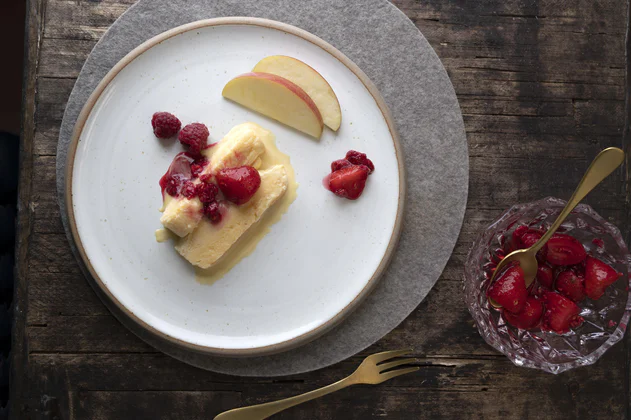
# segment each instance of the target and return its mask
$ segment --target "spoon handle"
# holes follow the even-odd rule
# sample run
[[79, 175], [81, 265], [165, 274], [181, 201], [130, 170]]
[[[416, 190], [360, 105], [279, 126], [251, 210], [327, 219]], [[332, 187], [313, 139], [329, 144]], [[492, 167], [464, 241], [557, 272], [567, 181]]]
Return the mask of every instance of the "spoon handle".
[[553, 224], [542, 237], [541, 239], [530, 248], [531, 252], [535, 253], [540, 250], [555, 232], [579, 202], [601, 182], [615, 170], [624, 160], [624, 153], [620, 148], [610, 147], [600, 152], [592, 162], [566, 205]]

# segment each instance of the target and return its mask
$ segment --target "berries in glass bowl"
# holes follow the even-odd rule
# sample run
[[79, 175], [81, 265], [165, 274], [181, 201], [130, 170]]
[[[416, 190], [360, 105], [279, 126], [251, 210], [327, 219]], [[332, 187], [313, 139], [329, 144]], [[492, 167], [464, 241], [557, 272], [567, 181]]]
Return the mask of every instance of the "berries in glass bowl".
[[[517, 365], [541, 369], [553, 373], [559, 373], [575, 367], [592, 364], [609, 348], [623, 337], [631, 312], [628, 288], [631, 257], [619, 230], [606, 221], [587, 205], [579, 205], [537, 255], [539, 266], [537, 277], [524, 294], [519, 281], [519, 269], [512, 265], [498, 275], [491, 288], [490, 281], [494, 268], [504, 256], [516, 249], [528, 247], [535, 243], [554, 221], [564, 206], [566, 201], [554, 198], [546, 198], [535, 202], [513, 206], [489, 226], [474, 244], [467, 258], [464, 279], [465, 300], [483, 338], [492, 346], [503, 353]], [[488, 298], [495, 300], [499, 296], [504, 302], [502, 309], [491, 306]], [[501, 280], [506, 284], [503, 288], [496, 284]]]

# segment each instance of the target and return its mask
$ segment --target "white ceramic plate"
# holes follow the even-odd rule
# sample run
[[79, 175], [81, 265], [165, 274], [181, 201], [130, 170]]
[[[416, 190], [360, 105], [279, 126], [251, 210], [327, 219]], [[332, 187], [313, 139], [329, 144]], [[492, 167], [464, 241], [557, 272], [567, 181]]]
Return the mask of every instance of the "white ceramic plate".
[[[115, 304], [143, 327], [178, 344], [198, 351], [226, 355], [258, 355], [281, 351], [317, 337], [349, 313], [371, 289], [386, 266], [398, 238], [404, 199], [404, 176], [398, 140], [380, 95], [362, 72], [340, 52], [313, 35], [282, 23], [250, 18], [227, 18], [196, 22], [162, 34], [135, 49], [106, 76], [88, 102], [77, 123], [67, 165], [67, 202], [73, 234], [83, 259], [97, 284]], [[244, 259], [220, 280], [210, 286], [196, 283], [192, 267], [176, 253], [171, 243], [155, 243], [154, 232], [159, 226], [161, 198], [158, 181], [175, 154], [182, 150], [177, 141], [159, 141], [152, 133], [150, 119], [155, 111], [172, 111], [184, 124], [199, 121], [209, 126], [212, 141], [218, 141], [236, 124], [251, 120], [275, 133], [279, 149], [290, 156], [299, 186], [297, 199], [250, 256]], [[336, 134], [327, 128], [319, 142], [222, 98], [221, 89], [233, 76], [250, 71], [261, 58], [274, 54], [291, 55], [311, 65], [325, 77], [338, 96], [343, 112], [342, 126]], [[350, 148], [366, 152], [376, 165], [362, 197], [354, 202], [339, 198], [323, 188], [321, 180], [329, 171], [330, 162], [343, 157]]]

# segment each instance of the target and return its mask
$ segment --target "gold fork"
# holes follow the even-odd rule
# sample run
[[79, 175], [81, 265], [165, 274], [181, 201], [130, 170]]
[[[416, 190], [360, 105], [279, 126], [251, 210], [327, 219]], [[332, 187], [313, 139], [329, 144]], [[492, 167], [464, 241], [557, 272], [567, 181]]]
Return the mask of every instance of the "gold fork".
[[230, 410], [216, 416], [214, 420], [261, 420], [286, 409], [334, 392], [352, 385], [363, 384], [378, 384], [398, 376], [417, 371], [420, 367], [413, 367], [391, 370], [397, 367], [415, 362], [415, 358], [389, 360], [409, 354], [412, 349], [390, 351], [374, 354], [366, 357], [359, 367], [349, 376], [337, 382], [316, 390], [278, 401]]

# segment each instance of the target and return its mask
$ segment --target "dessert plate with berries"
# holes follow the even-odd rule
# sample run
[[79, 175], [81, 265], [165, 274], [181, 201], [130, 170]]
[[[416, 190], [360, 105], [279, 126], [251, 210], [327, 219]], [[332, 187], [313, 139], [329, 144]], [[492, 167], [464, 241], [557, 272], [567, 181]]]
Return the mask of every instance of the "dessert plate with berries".
[[89, 99], [78, 120], [69, 152], [66, 168], [66, 203], [73, 238], [97, 288], [123, 313], [144, 329], [186, 349], [213, 355], [250, 356], [280, 352], [315, 339], [350, 314], [371, 291], [394, 253], [400, 232], [405, 198], [405, 180], [403, 159], [394, 124], [380, 94], [363, 72], [339, 51], [313, 35], [287, 25], [259, 19], [227, 18], [196, 22], [163, 33], [136, 48], [110, 71]]

